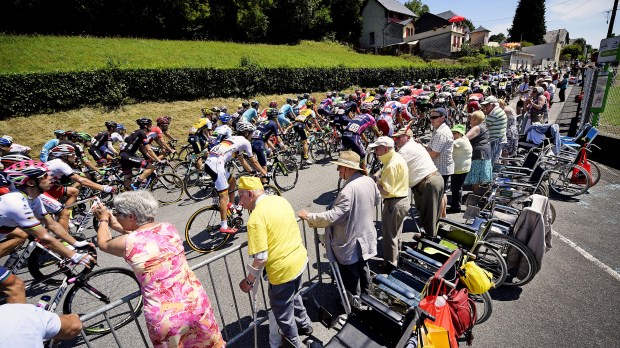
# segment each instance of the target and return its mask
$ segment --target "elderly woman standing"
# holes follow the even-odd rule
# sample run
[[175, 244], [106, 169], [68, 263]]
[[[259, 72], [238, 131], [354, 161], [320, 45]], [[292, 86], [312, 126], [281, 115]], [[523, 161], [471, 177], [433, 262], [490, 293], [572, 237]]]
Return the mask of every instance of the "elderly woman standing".
[[[190, 268], [185, 257], [183, 245], [176, 229], [172, 224], [155, 222], [158, 204], [152, 194], [143, 190], [120, 193], [114, 200], [114, 209], [111, 213], [102, 204], [94, 211], [100, 222], [97, 235], [99, 248], [104, 252], [124, 258], [132, 268], [140, 283], [144, 302], [144, 312], [150, 339], [155, 347], [224, 347], [225, 343], [220, 332], [207, 295], [200, 282]], [[109, 228], [119, 231], [123, 235], [113, 238]]]
[[500, 107], [503, 109], [507, 116], [506, 138], [507, 140], [506, 142], [501, 144], [502, 150], [502, 157], [510, 157], [515, 156], [517, 152], [519, 133], [518, 134], [517, 116], [515, 111], [506, 103], [504, 99], [500, 99], [499, 102]]
[[484, 121], [485, 117], [484, 113], [480, 111], [474, 111], [470, 116], [470, 124], [472, 128], [465, 136], [469, 140], [472, 147], [472, 159], [471, 168], [465, 179], [464, 185], [471, 185], [475, 193], [480, 184], [491, 182], [492, 176], [492, 158], [491, 147], [489, 141], [489, 131]]
[[466, 128], [465, 125], [457, 124], [451, 130], [454, 138], [453, 147], [453, 158], [455, 166], [454, 174], [451, 175], [451, 207], [446, 211], [449, 213], [461, 213], [461, 189], [467, 175], [471, 169], [472, 153], [473, 149], [468, 138], [464, 137]]
[[[547, 101], [544, 95], [543, 87], [538, 86], [533, 89], [531, 93], [531, 97], [526, 104], [526, 108], [529, 109], [531, 123], [542, 123], [545, 115], [548, 111], [548, 106]], [[529, 124], [526, 124], [522, 129], [526, 129]]]

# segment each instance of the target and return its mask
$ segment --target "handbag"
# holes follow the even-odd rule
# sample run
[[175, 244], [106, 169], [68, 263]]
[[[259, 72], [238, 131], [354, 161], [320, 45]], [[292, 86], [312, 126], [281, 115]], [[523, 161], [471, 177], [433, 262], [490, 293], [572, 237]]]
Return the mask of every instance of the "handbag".
[[[427, 319], [424, 321], [425, 325], [430, 324], [441, 327], [447, 331], [448, 341], [443, 341], [441, 346], [437, 345], [436, 347], [458, 347], [456, 331], [453, 322], [452, 311], [444, 294], [445, 292], [445, 286], [443, 283], [432, 278], [429, 284], [439, 283], [436, 287], [435, 291], [431, 291], [435, 294], [426, 296], [419, 302], [419, 308], [428, 312], [431, 316], [435, 317], [435, 321], [433, 322]], [[439, 338], [437, 338], [437, 341], [432, 344], [440, 344]]]
[[459, 279], [465, 286], [470, 293], [476, 295], [484, 293], [491, 289], [495, 287], [495, 285], [492, 280], [492, 274], [489, 272], [483, 269], [474, 262], [473, 261], [469, 261], [462, 266], [459, 275]]
[[418, 347], [431, 348], [450, 348], [450, 344], [448, 332], [445, 328], [436, 325], [429, 321], [426, 321], [419, 332], [418, 339]]
[[451, 289], [447, 296], [447, 303], [450, 310], [452, 322], [454, 329], [456, 338], [465, 335], [468, 345], [471, 345], [473, 338], [472, 330], [476, 322], [477, 316], [476, 309], [476, 305], [470, 297], [467, 288], [463, 288], [459, 290]]

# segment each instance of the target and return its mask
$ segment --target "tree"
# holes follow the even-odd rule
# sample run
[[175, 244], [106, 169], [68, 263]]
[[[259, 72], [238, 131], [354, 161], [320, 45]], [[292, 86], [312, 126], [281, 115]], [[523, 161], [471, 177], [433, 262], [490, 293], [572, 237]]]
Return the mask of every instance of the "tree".
[[563, 57], [565, 55], [570, 55], [572, 59], [576, 59], [583, 54], [583, 49], [580, 45], [576, 44], [572, 44], [567, 46], [566, 46], [562, 49], [560, 53]]
[[506, 41], [506, 38], [504, 34], [502, 33], [498, 33], [500, 34], [495, 34], [490, 36], [489, 39], [489, 41], [501, 43], [500, 42]]
[[425, 4], [423, 4], [421, 0], [410, 0], [404, 4], [404, 6], [411, 10], [415, 15], [419, 17], [424, 14], [424, 13], [429, 12], [429, 7]]
[[470, 33], [474, 31], [475, 29], [475, 27], [473, 23], [469, 19], [465, 19], [464, 21], [463, 19], [462, 25], [463, 25], [469, 28]]
[[519, 0], [513, 21], [512, 27], [508, 31], [509, 37], [511, 42], [529, 41], [536, 45], [545, 43], [544, 36], [546, 32], [545, 15], [545, 2], [540, 0]]

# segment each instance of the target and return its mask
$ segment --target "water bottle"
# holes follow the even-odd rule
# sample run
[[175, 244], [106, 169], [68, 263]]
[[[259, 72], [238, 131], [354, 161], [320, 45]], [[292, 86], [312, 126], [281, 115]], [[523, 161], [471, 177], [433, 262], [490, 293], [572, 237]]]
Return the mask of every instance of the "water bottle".
[[11, 252], [9, 257], [6, 262], [5, 265], [6, 268], [11, 269], [17, 260], [18, 260], [19, 256], [17, 253], [13, 252]]
[[47, 295], [43, 295], [45, 296], [42, 296], [36, 306], [37, 307], [44, 309], [42, 310], [47, 310], [49, 305], [49, 301], [51, 300], [51, 297]]

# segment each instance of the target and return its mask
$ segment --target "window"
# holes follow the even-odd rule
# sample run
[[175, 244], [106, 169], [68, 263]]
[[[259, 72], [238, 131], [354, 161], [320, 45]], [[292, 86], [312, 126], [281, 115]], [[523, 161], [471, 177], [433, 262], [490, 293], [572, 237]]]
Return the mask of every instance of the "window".
[[375, 43], [375, 34], [374, 32], [370, 32], [369, 35], [369, 41], [370, 45], [374, 45]]

